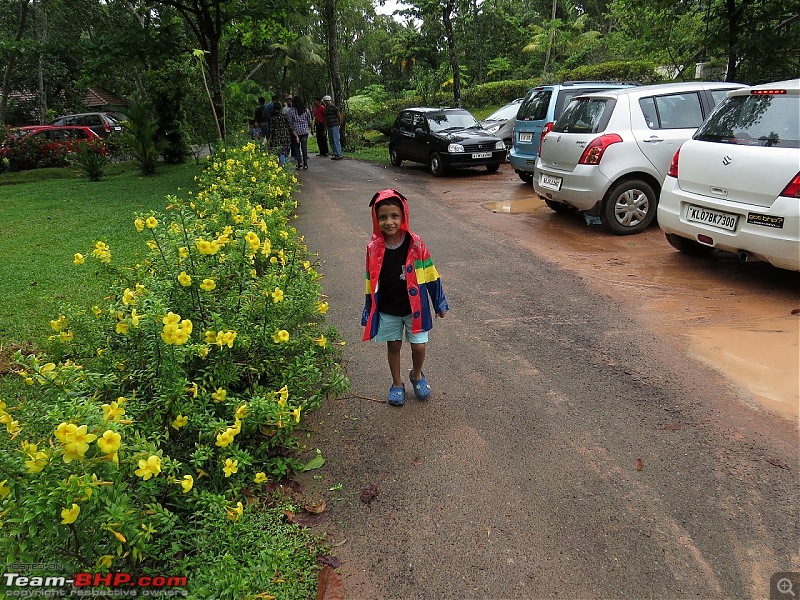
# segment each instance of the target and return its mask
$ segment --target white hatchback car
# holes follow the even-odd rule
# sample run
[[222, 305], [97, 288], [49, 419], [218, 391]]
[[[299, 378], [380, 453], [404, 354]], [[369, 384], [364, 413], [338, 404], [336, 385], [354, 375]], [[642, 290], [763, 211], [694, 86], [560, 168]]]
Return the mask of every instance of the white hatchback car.
[[657, 214], [659, 224], [671, 245], [682, 252], [698, 254], [708, 252], [714, 248], [737, 253], [740, 259], [766, 261], [777, 267], [800, 272], [800, 78], [731, 91], [690, 140], [684, 143], [675, 155], [662, 189]]
[[577, 209], [590, 216], [599, 217], [603, 224], [617, 234], [633, 234], [644, 230], [654, 219], [661, 186], [674, 153], [683, 142], [690, 138], [727, 91], [745, 86], [736, 83], [713, 82], [685, 82], [607, 90], [574, 97], [542, 142], [541, 152], [537, 161], [533, 183], [535, 191], [551, 209], [561, 212]]

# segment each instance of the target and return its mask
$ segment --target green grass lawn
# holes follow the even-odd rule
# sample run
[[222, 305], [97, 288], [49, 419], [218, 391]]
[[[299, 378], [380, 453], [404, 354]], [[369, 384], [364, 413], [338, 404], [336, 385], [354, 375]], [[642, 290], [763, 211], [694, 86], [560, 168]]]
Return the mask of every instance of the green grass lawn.
[[95, 304], [107, 290], [108, 281], [96, 275], [96, 261], [88, 259], [82, 267], [72, 265], [73, 255], [78, 251], [88, 256], [96, 240], [103, 240], [111, 246], [112, 262], [129, 266], [145, 248], [143, 239], [133, 228], [134, 212], [164, 209], [166, 194], [174, 194], [180, 189], [194, 189], [194, 177], [202, 169], [194, 161], [178, 166], [161, 166], [154, 177], [141, 177], [133, 163], [110, 165], [106, 178], [94, 183], [79, 177], [70, 169], [46, 169], [1, 175], [0, 184], [0, 243], [3, 259], [0, 263], [0, 344], [31, 342], [37, 345], [50, 334], [49, 320], [57, 316], [58, 307], [65, 303]]

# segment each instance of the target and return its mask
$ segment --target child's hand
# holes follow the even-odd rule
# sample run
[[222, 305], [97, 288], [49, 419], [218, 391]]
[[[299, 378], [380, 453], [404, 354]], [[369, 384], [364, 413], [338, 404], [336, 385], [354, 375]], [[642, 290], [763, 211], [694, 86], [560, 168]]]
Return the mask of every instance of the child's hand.
[[437, 313], [436, 316], [438, 318], [445, 318], [445, 312], [439, 312], [441, 313]]

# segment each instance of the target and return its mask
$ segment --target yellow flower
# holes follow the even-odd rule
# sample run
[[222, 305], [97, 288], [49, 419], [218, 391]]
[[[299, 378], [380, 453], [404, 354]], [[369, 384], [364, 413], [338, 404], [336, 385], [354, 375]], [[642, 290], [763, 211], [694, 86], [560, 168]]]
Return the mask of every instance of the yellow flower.
[[190, 386], [186, 388], [186, 392], [191, 394], [193, 398], [197, 398], [199, 390], [198, 386], [196, 382], [192, 382]]
[[247, 411], [247, 406], [246, 404], [242, 404], [236, 409], [235, 414], [235, 418], [237, 419], [241, 419], [245, 418]]
[[205, 359], [209, 353], [210, 349], [208, 346], [204, 346], [198, 350], [198, 354], [201, 358]]
[[63, 444], [67, 443], [67, 436], [70, 434], [74, 434], [78, 427], [74, 424], [63, 422], [53, 431], [58, 441]]
[[77, 266], [82, 265], [83, 265], [85, 261], [85, 256], [80, 253], [75, 253], [73, 259], [73, 264]]
[[224, 473], [226, 478], [231, 476], [233, 474], [238, 472], [238, 460], [228, 458], [225, 460], [225, 464], [223, 468]]
[[67, 325], [67, 320], [64, 315], [60, 315], [57, 320], [50, 320], [50, 325], [54, 332], [59, 332], [63, 330]]
[[224, 431], [216, 436], [216, 440], [215, 445], [222, 448], [226, 447], [232, 443], [234, 438], [235, 434], [233, 430], [229, 428]]
[[281, 330], [272, 336], [275, 343], [283, 343], [288, 342], [289, 338], [289, 333], [285, 330]]
[[300, 423], [300, 412], [301, 414], [302, 407], [297, 407], [297, 408], [291, 411], [291, 413], [295, 418], [296, 423]]
[[274, 291], [271, 294], [274, 303], [276, 304], [284, 300], [284, 292], [278, 287], [276, 287]]
[[95, 305], [91, 309], [92, 312], [95, 317], [98, 318], [100, 317], [103, 311], [100, 307]]
[[190, 275], [183, 271], [178, 275], [178, 280], [181, 285], [185, 287], [189, 287], [192, 283], [192, 279]]
[[150, 229], [155, 229], [158, 225], [158, 221], [155, 217], [151, 216], [147, 218], [145, 222], [145, 226]]
[[187, 493], [192, 489], [194, 481], [193, 477], [190, 475], [185, 475], [181, 481], [179, 482], [183, 489], [183, 493]]
[[216, 342], [217, 336], [217, 332], [212, 330], [206, 330], [204, 334], [204, 340], [206, 344], [212, 344]]
[[324, 301], [317, 304], [317, 311], [321, 314], [325, 314], [328, 310], [329, 306], [328, 302]]
[[45, 451], [36, 451], [36, 447], [34, 446], [32, 453], [29, 454], [29, 460], [25, 461], [28, 473], [37, 473], [42, 471], [47, 464], [49, 456]]
[[138, 218], [134, 220], [134, 225], [137, 232], [142, 232], [144, 228], [145, 224], [143, 219], [139, 218]]
[[134, 291], [128, 288], [126, 288], [123, 293], [122, 297], [122, 301], [124, 305], [129, 305], [135, 303], [136, 299], [136, 295]]
[[139, 468], [135, 472], [136, 475], [142, 477], [145, 481], [150, 479], [150, 478], [159, 474], [161, 469], [161, 462], [159, 457], [155, 455], [151, 455], [148, 459], [140, 459], [138, 462]]
[[224, 402], [226, 398], [227, 394], [226, 390], [222, 388], [218, 388], [216, 391], [211, 394], [211, 398], [216, 402]]
[[236, 507], [232, 508], [226, 508], [227, 518], [234, 521], [238, 520], [243, 514], [243, 505], [241, 501], [238, 501]]
[[173, 421], [171, 425], [174, 429], [178, 430], [188, 424], [188, 417], [181, 415], [183, 414], [179, 414]]
[[147, 240], [146, 244], [148, 248], [154, 251], [158, 249], [158, 245], [154, 240], [150, 239], [151, 240]]
[[132, 309], [131, 314], [131, 323], [134, 327], [138, 327], [139, 324], [142, 318], [142, 316], [137, 314], [137, 310], [136, 309]]
[[103, 555], [98, 558], [97, 563], [97, 568], [105, 568], [110, 569], [112, 565], [113, 557], [112, 555]]
[[216, 285], [213, 279], [209, 278], [205, 279], [204, 278], [202, 282], [199, 287], [205, 291], [212, 291], [215, 289]]
[[188, 258], [189, 254], [189, 251], [187, 247], [180, 247], [178, 250], [178, 255], [180, 259], [184, 259]]
[[219, 243], [215, 240], [209, 241], [202, 239], [197, 239], [196, 246], [201, 254], [208, 255], [213, 255], [218, 251], [220, 247]]
[[104, 412], [104, 420], [109, 421], [115, 421], [125, 414], [125, 409], [121, 405], [125, 402], [125, 398], [121, 397], [116, 401], [113, 401], [109, 404], [103, 404], [101, 407]]
[[261, 245], [261, 241], [256, 233], [250, 230], [245, 236], [245, 241], [247, 242], [250, 252], [254, 253], [260, 249]]
[[62, 516], [61, 524], [70, 524], [74, 523], [78, 516], [80, 512], [80, 507], [74, 502], [70, 508], [63, 508], [61, 512], [61, 518]]
[[253, 481], [257, 484], [261, 484], [267, 480], [267, 475], [263, 472], [258, 472], [255, 476]]
[[221, 347], [225, 345], [232, 349], [234, 341], [237, 336], [237, 332], [231, 330], [229, 331], [221, 331], [217, 333], [216, 339], [215, 343]]
[[2, 480], [4, 481], [0, 481], [0, 499], [3, 499], [8, 496], [11, 492], [10, 488], [6, 485], [8, 480]]
[[126, 335], [128, 332], [129, 324], [123, 321], [121, 321], [117, 323], [116, 328], [116, 332], [117, 334]]
[[98, 448], [105, 454], [113, 454], [117, 452], [121, 445], [121, 435], [113, 430], [106, 430], [103, 434], [97, 441]]
[[280, 399], [279, 402], [282, 401], [284, 405], [288, 401], [289, 395], [289, 391], [287, 385], [284, 385], [277, 393]]
[[261, 252], [261, 253], [265, 255], [269, 255], [271, 251], [271, 243], [269, 239], [268, 238], [263, 241]]
[[65, 452], [63, 456], [65, 462], [69, 462], [76, 459], [82, 459], [89, 448], [89, 444], [98, 437], [94, 434], [87, 433], [87, 425], [83, 425], [73, 428], [68, 426], [64, 438], [63, 444]]
[[314, 340], [320, 347], [325, 348], [327, 344], [327, 340], [325, 336], [323, 335], [322, 335], [318, 338], [314, 338]]

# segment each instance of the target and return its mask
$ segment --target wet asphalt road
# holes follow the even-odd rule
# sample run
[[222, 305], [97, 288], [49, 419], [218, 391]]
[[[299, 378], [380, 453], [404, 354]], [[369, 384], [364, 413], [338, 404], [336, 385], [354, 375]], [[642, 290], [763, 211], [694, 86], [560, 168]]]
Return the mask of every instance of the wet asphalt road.
[[[718, 375], [682, 355], [634, 323], [635, 303], [619, 304], [590, 290], [578, 279], [515, 241], [525, 234], [518, 221], [497, 218], [479, 204], [505, 186], [518, 188], [505, 168], [493, 176], [482, 171], [437, 180], [418, 168], [386, 168], [350, 160], [335, 162], [317, 157], [303, 173], [296, 225], [312, 252], [319, 253], [324, 290], [330, 301], [329, 320], [348, 342], [343, 351], [352, 395], [330, 401], [312, 418], [308, 449], [320, 448], [328, 461], [323, 469], [301, 477], [309, 496], [329, 501], [330, 519], [325, 526], [338, 556], [347, 599], [770, 598], [770, 577], [778, 571], [800, 571], [797, 428], [788, 421], [753, 412], [732, 400]], [[372, 230], [368, 202], [375, 191], [394, 186], [409, 199], [411, 228], [425, 239], [440, 273], [451, 311], [433, 326], [425, 370], [434, 393], [430, 402], [418, 403], [411, 394], [401, 410], [383, 403], [390, 381], [384, 345], [360, 342], [365, 247]], [[358, 496], [370, 484], [377, 485], [379, 495], [367, 505]], [[410, 370], [410, 348], [403, 347], [403, 374]]]

